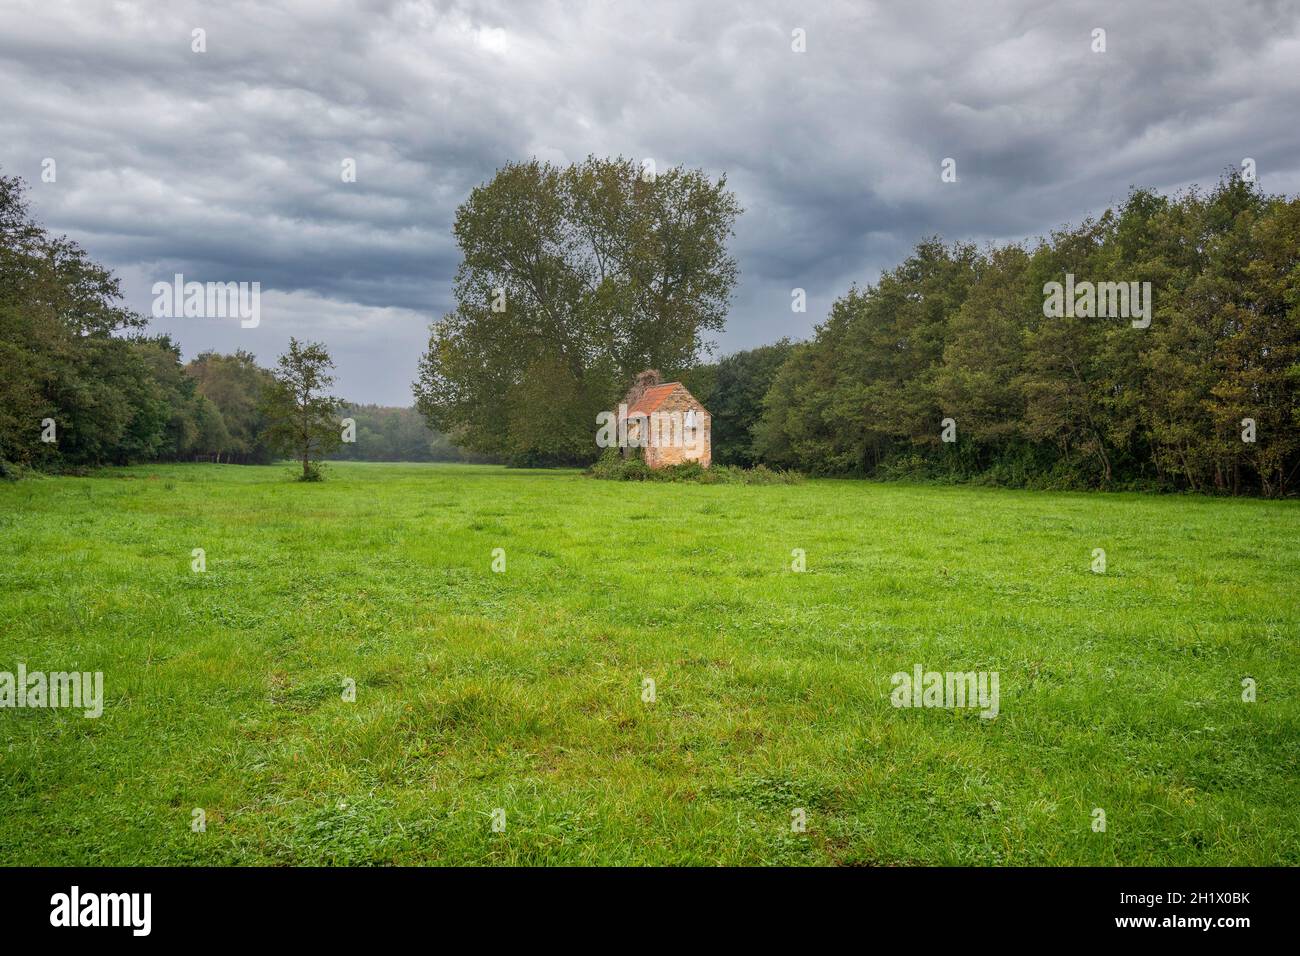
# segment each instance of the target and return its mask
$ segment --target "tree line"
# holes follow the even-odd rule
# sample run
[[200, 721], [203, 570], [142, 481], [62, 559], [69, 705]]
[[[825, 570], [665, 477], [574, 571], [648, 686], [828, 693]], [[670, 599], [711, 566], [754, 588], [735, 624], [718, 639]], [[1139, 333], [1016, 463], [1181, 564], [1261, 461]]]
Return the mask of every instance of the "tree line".
[[1194, 188], [1172, 197], [1137, 188], [1118, 207], [1041, 239], [984, 248], [929, 237], [874, 284], [849, 288], [808, 342], [783, 341], [707, 363], [703, 335], [720, 327], [737, 272], [725, 246], [739, 207], [721, 180], [677, 168], [649, 179], [630, 161], [590, 160], [562, 169], [536, 162], [507, 165], [458, 210], [455, 232], [463, 253], [455, 310], [435, 325], [416, 388], [420, 409], [459, 443], [519, 464], [591, 462], [595, 414], [613, 408], [638, 371], [651, 367], [684, 382], [711, 412], [714, 462], [799, 469], [810, 474], [955, 480], [1054, 488], [1138, 488], [1283, 495], [1294, 491], [1300, 457], [1300, 200], [1268, 195], [1233, 171], [1208, 193]]
[[[1255, 184], [1231, 173], [1208, 193], [1193, 189], [1173, 197], [1135, 189], [1119, 207], [1038, 241], [979, 249], [927, 239], [874, 286], [849, 290], [808, 342], [794, 347], [772, 379], [748, 435], [757, 460], [816, 473], [975, 480], [1019, 486], [1176, 489], [1281, 496], [1293, 491], [1300, 466], [1300, 200], [1264, 195]], [[1103, 317], [1099, 283], [1148, 283], [1150, 312], [1142, 318]], [[1062, 316], [1049, 299], [1075, 282], [1097, 297]]]
[[[52, 471], [147, 461], [201, 461], [264, 465], [284, 453], [313, 462], [337, 447], [336, 457], [381, 460], [448, 460], [463, 457], [442, 436], [430, 431], [415, 410], [346, 405], [327, 395], [329, 355], [320, 344], [294, 342], [275, 370], [261, 368], [251, 353], [241, 350], [229, 355], [207, 351], [183, 363], [179, 347], [166, 335], [148, 335], [145, 318], [123, 306], [119, 280], [66, 237], [53, 236], [31, 218], [21, 179], [0, 175], [0, 475], [28, 468]], [[355, 421], [354, 442], [343, 442], [339, 418], [349, 416]]]
[[[595, 459], [595, 416], [614, 407], [638, 371], [651, 367], [686, 383], [713, 415], [713, 458], [717, 463], [799, 469], [810, 474], [967, 480], [1028, 487], [1190, 490], [1279, 496], [1293, 493], [1300, 468], [1300, 200], [1268, 195], [1234, 172], [1212, 189], [1168, 196], [1137, 188], [1116, 208], [1033, 241], [981, 248], [929, 237], [872, 285], [850, 287], [806, 342], [782, 341], [708, 362], [706, 335], [721, 328], [739, 270], [726, 248], [739, 207], [724, 180], [679, 167], [658, 172], [628, 161], [591, 159], [566, 168], [535, 162], [508, 164], [458, 209], [454, 231], [462, 252], [454, 310], [434, 325], [415, 388], [418, 410], [346, 404], [325, 394], [330, 362], [323, 345], [294, 342], [275, 370], [262, 369], [250, 353], [202, 353], [186, 364], [168, 336], [148, 335], [144, 318], [124, 307], [118, 280], [66, 237], [54, 237], [31, 219], [19, 179], [0, 176], [0, 472], [19, 466], [50, 469], [159, 460], [265, 463], [284, 452], [308, 464], [324, 455], [381, 460], [496, 460], [518, 465], [585, 464]], [[353, 418], [353, 442], [334, 436], [340, 417]], [[1105, 314], [1118, 300], [1137, 316]]]

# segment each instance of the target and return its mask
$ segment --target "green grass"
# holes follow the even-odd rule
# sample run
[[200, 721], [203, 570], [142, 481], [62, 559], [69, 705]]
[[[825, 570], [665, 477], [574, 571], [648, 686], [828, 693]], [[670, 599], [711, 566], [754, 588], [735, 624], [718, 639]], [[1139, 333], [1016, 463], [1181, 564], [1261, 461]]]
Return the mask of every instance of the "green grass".
[[[575, 474], [464, 466], [332, 464], [325, 484], [293, 484], [284, 467], [152, 466], [0, 485], [0, 670], [103, 670], [107, 705], [98, 721], [63, 710], [0, 710], [0, 862], [11, 864], [1300, 864], [1300, 795], [1300, 514], [1295, 503], [1129, 495], [1057, 494], [834, 481], [764, 487], [598, 482]], [[999, 671], [1002, 713], [891, 707], [890, 674], [925, 669]], [[807, 810], [807, 833], [791, 833], [792, 809]], [[1106, 574], [1088, 569], [1096, 547], [1107, 550]], [[1245, 676], [1258, 681], [1258, 702], [1241, 701]], [[791, 572], [793, 548], [806, 549], [807, 572]], [[206, 549], [207, 573], [190, 571], [195, 547]], [[191, 832], [192, 809], [206, 810], [207, 832]], [[657, 702], [642, 703], [642, 678], [656, 681]], [[491, 572], [493, 548], [506, 549], [506, 572]], [[1105, 810], [1107, 832], [1092, 832], [1092, 809]], [[491, 831], [493, 809], [506, 810], [506, 832]], [[356, 680], [356, 703], [342, 700], [344, 678]]]

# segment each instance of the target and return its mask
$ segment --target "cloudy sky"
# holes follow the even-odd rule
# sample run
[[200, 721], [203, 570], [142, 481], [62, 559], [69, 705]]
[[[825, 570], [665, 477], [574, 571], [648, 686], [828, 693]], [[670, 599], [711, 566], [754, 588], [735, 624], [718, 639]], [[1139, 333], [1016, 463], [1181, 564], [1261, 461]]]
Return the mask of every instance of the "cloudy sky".
[[[566, 163], [595, 153], [724, 173], [744, 208], [733, 245], [742, 274], [719, 353], [806, 334], [851, 282], [871, 282], [926, 234], [980, 241], [1030, 237], [1104, 209], [1137, 184], [1169, 190], [1214, 182], [1225, 168], [1252, 157], [1267, 192], [1300, 194], [1300, 3], [1146, 2], [1036, 4], [1023, 2], [765, 2], [761, 0], [591, 0], [587, 2], [245, 2], [0, 0], [0, 170], [28, 180], [34, 212], [50, 229], [69, 234], [122, 276], [131, 306], [149, 313], [152, 283], [180, 272], [189, 280], [261, 282], [263, 320], [254, 330], [229, 319], [153, 320], [153, 329], [172, 332], [186, 350], [247, 348], [269, 365], [291, 335], [325, 341], [337, 358], [340, 394], [354, 400], [406, 405], [429, 321], [447, 311], [458, 256], [450, 231], [456, 206], [502, 163], [532, 157]], [[793, 287], [807, 289], [808, 313], [791, 313]], [[343, 159], [356, 159], [356, 183], [341, 181]], [[954, 158], [958, 182], [941, 181], [941, 163]], [[194, 29], [206, 31], [206, 53], [192, 51]], [[42, 182], [42, 162], [52, 157], [57, 179]], [[1105, 53], [1092, 51], [1097, 28], [1105, 29]], [[792, 50], [795, 30], [805, 31], [806, 52]]]

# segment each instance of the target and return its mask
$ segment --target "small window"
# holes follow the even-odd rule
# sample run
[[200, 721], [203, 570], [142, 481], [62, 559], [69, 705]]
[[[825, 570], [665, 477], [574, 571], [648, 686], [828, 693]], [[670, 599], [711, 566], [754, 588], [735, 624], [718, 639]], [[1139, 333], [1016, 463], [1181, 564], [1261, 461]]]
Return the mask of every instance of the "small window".
[[684, 425], [687, 428], [694, 428], [698, 426], [696, 410], [692, 409], [687, 411], [685, 416]]

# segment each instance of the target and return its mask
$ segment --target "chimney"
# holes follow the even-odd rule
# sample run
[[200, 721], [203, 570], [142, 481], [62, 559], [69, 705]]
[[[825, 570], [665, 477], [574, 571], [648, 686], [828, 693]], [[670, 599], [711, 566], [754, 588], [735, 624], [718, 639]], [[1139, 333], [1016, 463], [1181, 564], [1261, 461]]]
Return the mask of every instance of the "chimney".
[[633, 407], [643, 394], [650, 388], [662, 383], [662, 376], [658, 370], [648, 369], [637, 374], [631, 387], [624, 398], [624, 402], [629, 409]]

